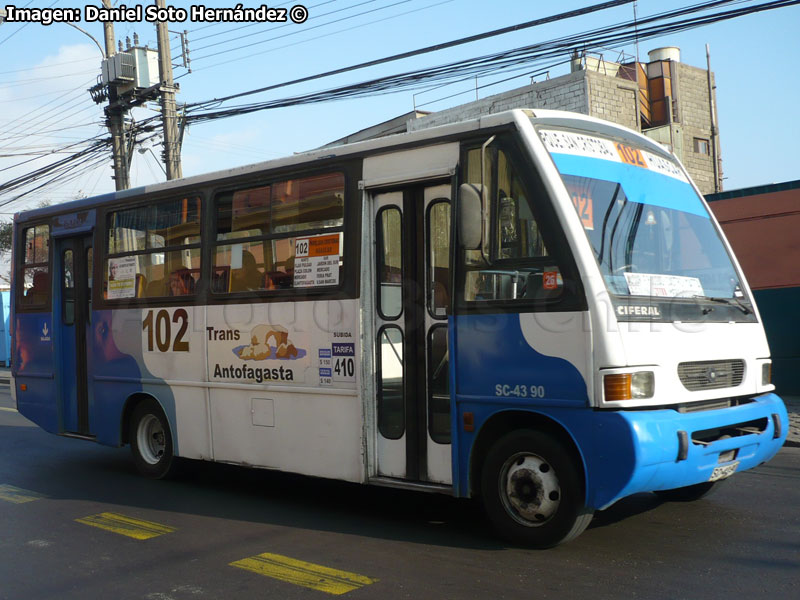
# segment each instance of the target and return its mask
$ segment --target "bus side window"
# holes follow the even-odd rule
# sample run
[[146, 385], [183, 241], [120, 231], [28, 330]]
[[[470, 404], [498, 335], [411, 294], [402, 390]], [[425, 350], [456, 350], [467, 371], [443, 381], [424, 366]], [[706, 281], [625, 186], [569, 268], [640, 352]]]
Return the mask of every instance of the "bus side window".
[[102, 285], [104, 298], [110, 300], [123, 300], [137, 298], [152, 298], [194, 294], [201, 273], [200, 264], [201, 258], [200, 239], [201, 203], [199, 197], [170, 198], [150, 204], [109, 212], [107, 226], [107, 253], [101, 271], [103, 275]]
[[75, 312], [75, 287], [73, 267], [74, 254], [72, 249], [66, 249], [64, 253], [62, 261], [63, 268], [62, 289], [62, 294], [63, 310], [62, 317], [64, 325], [73, 325]]
[[[489, 147], [485, 162], [484, 184], [489, 190], [489, 247], [483, 250], [465, 250], [464, 255], [464, 280], [463, 297], [465, 301], [525, 301], [548, 300], [560, 297], [563, 291], [563, 278], [556, 260], [550, 254], [543, 238], [539, 222], [534, 212], [533, 200], [512, 161], [504, 150]], [[471, 183], [480, 183], [480, 150], [468, 151], [464, 180]]]
[[22, 256], [23, 262], [21, 266], [22, 276], [22, 288], [20, 296], [20, 305], [25, 306], [36, 307], [49, 305], [50, 299], [49, 252], [49, 225], [40, 225], [24, 230], [23, 237], [25, 241], [24, 252]]
[[[214, 199], [214, 210], [216, 217], [216, 238], [212, 252], [212, 273], [211, 291], [216, 294], [255, 292], [337, 285], [343, 262], [342, 247], [342, 233], [344, 222], [344, 202], [345, 178], [343, 173], [335, 172], [326, 174], [277, 181], [266, 185], [219, 192]], [[338, 266], [328, 265], [335, 273], [336, 277], [326, 277], [317, 273], [314, 278], [310, 276], [309, 258], [322, 259], [321, 255], [308, 256], [304, 254], [299, 257], [305, 263], [295, 278], [296, 241], [302, 243], [314, 239], [320, 243], [315, 247], [317, 251], [327, 248], [331, 254], [325, 256], [332, 262], [338, 252]]]
[[432, 203], [429, 208], [427, 223], [428, 229], [428, 285], [429, 293], [428, 297], [430, 314], [435, 318], [446, 318], [450, 304], [450, 204], [447, 200], [437, 200]]

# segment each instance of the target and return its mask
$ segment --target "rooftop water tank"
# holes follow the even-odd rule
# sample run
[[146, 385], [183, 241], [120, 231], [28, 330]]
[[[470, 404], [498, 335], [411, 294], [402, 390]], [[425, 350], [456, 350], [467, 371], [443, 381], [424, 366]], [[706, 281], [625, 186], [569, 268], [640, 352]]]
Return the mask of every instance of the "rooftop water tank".
[[680, 49], [677, 47], [671, 46], [669, 47], [664, 47], [655, 49], [648, 52], [649, 61], [652, 62], [669, 60], [676, 62], [680, 62]]

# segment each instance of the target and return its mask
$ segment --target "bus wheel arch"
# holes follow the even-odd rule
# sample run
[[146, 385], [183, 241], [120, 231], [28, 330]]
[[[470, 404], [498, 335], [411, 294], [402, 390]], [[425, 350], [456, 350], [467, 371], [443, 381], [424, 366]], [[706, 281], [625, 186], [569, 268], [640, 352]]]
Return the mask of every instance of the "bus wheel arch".
[[139, 472], [149, 478], [158, 479], [169, 478], [175, 471], [177, 460], [174, 451], [174, 436], [164, 410], [155, 398], [146, 394], [136, 394], [127, 401], [123, 415], [122, 429], [124, 442], [130, 443], [134, 464]]
[[471, 464], [470, 488], [474, 496], [479, 494], [487, 515], [501, 536], [512, 542], [534, 547], [550, 547], [577, 537], [588, 526], [594, 512], [586, 506], [585, 468], [577, 447], [567, 432], [556, 422], [542, 415], [517, 411], [495, 415], [482, 428], [474, 448]]

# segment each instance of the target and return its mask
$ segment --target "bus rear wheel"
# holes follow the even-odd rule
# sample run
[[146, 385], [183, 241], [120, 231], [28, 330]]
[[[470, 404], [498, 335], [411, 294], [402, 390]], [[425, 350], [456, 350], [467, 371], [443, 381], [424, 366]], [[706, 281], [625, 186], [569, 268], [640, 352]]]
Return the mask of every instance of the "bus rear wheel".
[[586, 529], [594, 513], [585, 506], [585, 497], [581, 475], [570, 452], [556, 439], [547, 433], [531, 430], [522, 430], [510, 433], [498, 440], [488, 452], [481, 477], [482, 500], [488, 517], [502, 537], [513, 543], [539, 548], [551, 547], [575, 538]]
[[146, 400], [137, 405], [133, 412], [130, 423], [129, 438], [135, 466], [140, 473], [150, 478], [157, 479], [167, 478], [175, 472], [176, 460], [173, 450], [172, 436], [166, 416], [158, 403], [153, 400]]

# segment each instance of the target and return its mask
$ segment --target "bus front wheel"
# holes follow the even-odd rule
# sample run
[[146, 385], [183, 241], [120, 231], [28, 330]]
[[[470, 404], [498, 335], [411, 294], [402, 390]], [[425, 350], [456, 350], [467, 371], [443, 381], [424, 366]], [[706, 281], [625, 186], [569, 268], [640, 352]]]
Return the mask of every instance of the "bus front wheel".
[[135, 466], [141, 474], [154, 479], [161, 479], [170, 476], [174, 471], [176, 460], [174, 455], [172, 438], [167, 419], [159, 404], [153, 400], [142, 401], [134, 410], [130, 422], [129, 438]]
[[531, 430], [522, 430], [509, 433], [497, 441], [488, 452], [481, 477], [482, 500], [488, 517], [502, 537], [512, 542], [532, 547], [547, 548], [573, 539], [586, 529], [594, 513], [586, 507], [581, 474], [567, 448], [555, 438], [547, 433]]

